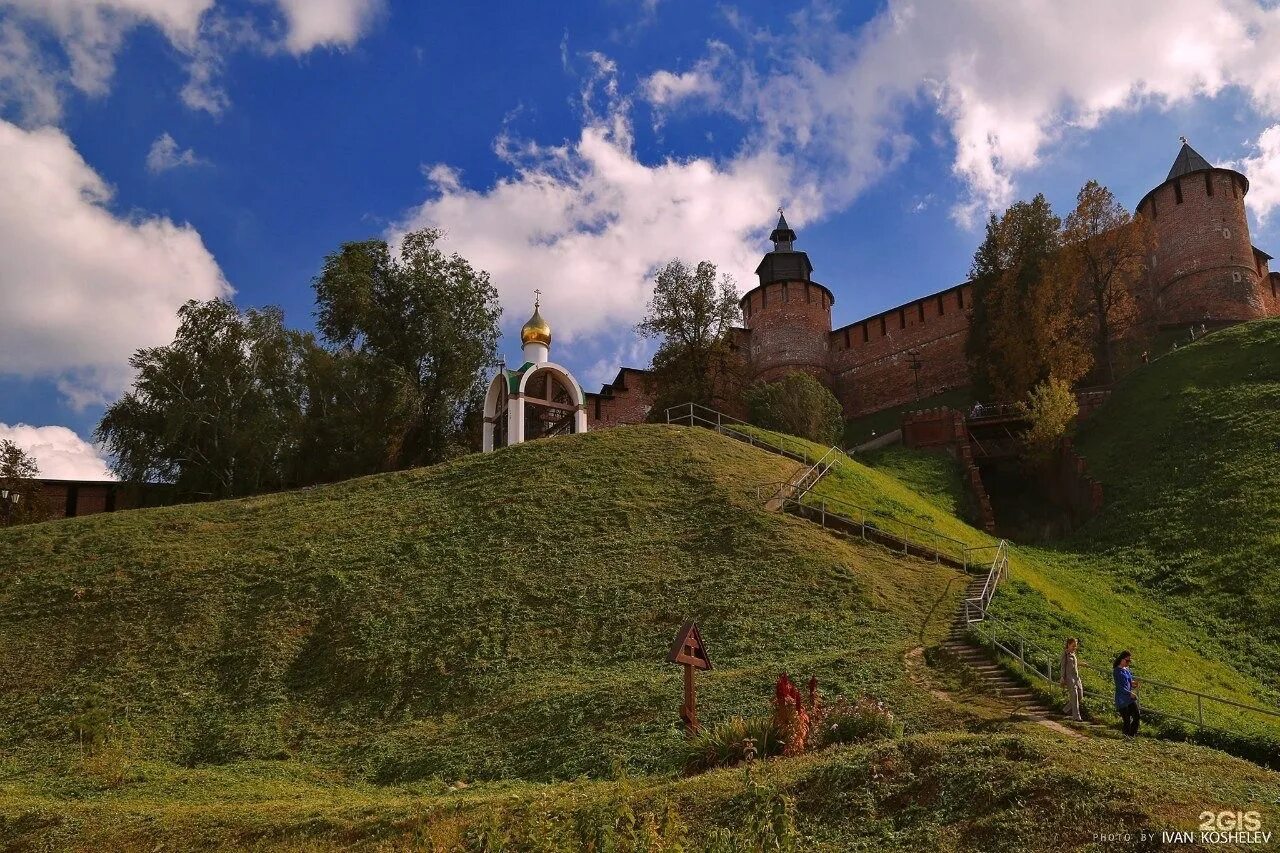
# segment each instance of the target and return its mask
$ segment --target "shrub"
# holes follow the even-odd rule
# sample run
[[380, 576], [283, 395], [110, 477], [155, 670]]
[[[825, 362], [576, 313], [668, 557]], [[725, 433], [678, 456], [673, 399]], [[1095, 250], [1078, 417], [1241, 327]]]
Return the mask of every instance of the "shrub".
[[1034, 463], [1042, 463], [1049, 460], [1062, 439], [1070, 429], [1079, 411], [1078, 403], [1069, 383], [1054, 378], [1036, 385], [1029, 394], [1029, 402], [1018, 403], [1019, 410], [1030, 422], [1030, 428], [1022, 435], [1022, 443], [1028, 460]]
[[686, 770], [691, 774], [719, 767], [735, 766], [745, 760], [747, 738], [754, 740], [755, 756], [761, 758], [782, 755], [784, 744], [771, 717], [761, 716], [752, 718], [734, 717], [724, 722], [705, 726], [687, 742]]
[[775, 383], [759, 383], [746, 391], [745, 396], [753, 423], [761, 427], [803, 437], [827, 445], [837, 443], [843, 430], [843, 417], [841, 405], [832, 392], [813, 377], [803, 373], [792, 373]]
[[901, 728], [890, 709], [880, 700], [874, 697], [865, 696], [854, 701], [840, 696], [830, 704], [821, 706], [814, 724], [814, 736], [819, 747], [895, 737], [901, 734]]

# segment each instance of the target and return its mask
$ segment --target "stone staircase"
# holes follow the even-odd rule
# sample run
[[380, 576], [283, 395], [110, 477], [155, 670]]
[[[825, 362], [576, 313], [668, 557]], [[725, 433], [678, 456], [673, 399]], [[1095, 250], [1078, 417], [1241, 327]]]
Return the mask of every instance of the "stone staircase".
[[[1044, 720], [1062, 718], [1062, 714], [1042, 702], [1030, 688], [1021, 683], [1002, 665], [995, 660], [986, 648], [969, 639], [966, 618], [965, 603], [963, 599], [957, 606], [948, 637], [942, 644], [942, 648], [954, 656], [969, 670], [978, 677], [985, 690], [1012, 704], [1015, 714], [1034, 720]], [[985, 576], [977, 575], [971, 579], [964, 595], [965, 599], [977, 598], [983, 591]]]

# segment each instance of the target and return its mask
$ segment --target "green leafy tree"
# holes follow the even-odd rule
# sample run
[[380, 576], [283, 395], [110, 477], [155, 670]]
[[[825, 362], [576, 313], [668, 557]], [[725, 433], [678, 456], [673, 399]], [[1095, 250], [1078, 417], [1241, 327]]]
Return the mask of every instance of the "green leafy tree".
[[106, 411], [96, 430], [96, 437], [111, 452], [113, 470], [124, 480], [135, 482], [162, 481], [174, 483], [179, 496], [221, 498], [259, 493], [295, 485], [288, 475], [295, 457], [305, 386], [301, 373], [305, 353], [313, 344], [308, 336], [285, 329], [279, 308], [241, 311], [227, 300], [189, 301], [179, 311], [179, 328], [171, 345], [138, 350], [130, 360], [136, 374], [132, 389]]
[[1134, 286], [1147, 274], [1147, 260], [1154, 246], [1154, 232], [1145, 217], [1131, 215], [1126, 207], [1118, 202], [1109, 189], [1091, 179], [1078, 192], [1076, 208], [1066, 217], [1063, 232], [1065, 247], [1059, 260], [1063, 267], [1062, 274], [1080, 283], [1084, 314], [1092, 321], [1094, 335], [1094, 353], [1102, 380], [1108, 383], [1114, 381], [1113, 342], [1131, 331], [1137, 319], [1137, 308], [1133, 295]]
[[1022, 399], [1037, 384], [1053, 377], [1072, 383], [1088, 372], [1092, 362], [1077, 305], [1078, 283], [1056, 260], [1062, 248], [1061, 223], [1042, 194], [1029, 202], [1015, 202], [1001, 217], [990, 216], [984, 241], [976, 251], [971, 271], [975, 294], [966, 352], [979, 394], [1009, 401]]
[[1033, 387], [1027, 401], [1018, 403], [1019, 409], [1030, 425], [1020, 438], [1027, 462], [1035, 466], [1050, 460], [1063, 438], [1068, 433], [1079, 411], [1077, 398], [1069, 383], [1060, 379], [1052, 378]]
[[319, 331], [329, 343], [367, 358], [371, 368], [365, 377], [375, 384], [379, 422], [367, 425], [386, 434], [387, 465], [392, 468], [431, 464], [457, 452], [464, 432], [464, 419], [483, 397], [486, 375], [496, 362], [500, 312], [497, 293], [486, 272], [476, 270], [459, 254], [446, 255], [436, 247], [442, 232], [427, 229], [406, 234], [397, 254], [381, 240], [348, 243], [326, 259], [322, 272], [314, 281]]
[[656, 274], [653, 295], [644, 318], [636, 327], [640, 335], [660, 341], [649, 372], [655, 398], [654, 413], [660, 413], [669, 406], [690, 402], [708, 405], [738, 397], [740, 385], [736, 361], [730, 346], [730, 331], [741, 318], [736, 285], [728, 274], [718, 277], [715, 265], [703, 260], [692, 270], [680, 259], [672, 259]]
[[792, 372], [778, 382], [756, 384], [745, 395], [752, 422], [758, 426], [799, 436], [824, 444], [835, 444], [843, 433], [843, 410], [833, 393], [814, 377], [802, 372]]
[[11, 525], [41, 520], [43, 514], [39, 499], [40, 484], [38, 480], [39, 470], [36, 460], [14, 442], [5, 439], [0, 441], [0, 524]]

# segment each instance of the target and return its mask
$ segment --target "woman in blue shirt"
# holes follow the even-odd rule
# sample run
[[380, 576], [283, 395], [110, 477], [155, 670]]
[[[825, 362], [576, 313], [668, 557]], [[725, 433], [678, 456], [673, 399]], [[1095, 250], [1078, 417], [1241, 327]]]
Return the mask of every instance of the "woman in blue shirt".
[[1130, 737], [1137, 735], [1140, 718], [1137, 693], [1137, 681], [1130, 670], [1131, 654], [1128, 650], [1121, 652], [1113, 663], [1113, 676], [1115, 688], [1115, 705], [1123, 721], [1123, 734]]

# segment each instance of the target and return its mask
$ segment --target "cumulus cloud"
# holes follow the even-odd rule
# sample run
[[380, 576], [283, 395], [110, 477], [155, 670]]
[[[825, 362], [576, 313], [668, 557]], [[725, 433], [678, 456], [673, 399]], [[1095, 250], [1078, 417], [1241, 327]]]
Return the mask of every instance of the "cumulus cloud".
[[[543, 313], [554, 326], [557, 343], [628, 328], [637, 321], [651, 292], [651, 274], [670, 258], [710, 259], [746, 285], [760, 253], [760, 241], [772, 226], [771, 212], [784, 200], [795, 223], [803, 223], [812, 211], [816, 190], [798, 178], [785, 160], [768, 151], [745, 152], [725, 162], [701, 158], [641, 162], [634, 149], [628, 101], [619, 95], [614, 66], [605, 57], [591, 57], [595, 71], [584, 85], [585, 125], [577, 139], [555, 147], [500, 137], [496, 150], [511, 166], [514, 174], [481, 191], [467, 188], [457, 170], [440, 163], [426, 170], [431, 197], [407, 216], [397, 230], [431, 226], [446, 229], [446, 245], [490, 273], [501, 294], [506, 325], [514, 329], [527, 318], [535, 288], [543, 292]], [[608, 101], [602, 109], [592, 104], [597, 96]]]
[[31, 131], [0, 121], [0, 229], [0, 375], [54, 379], [72, 405], [82, 406], [107, 400], [129, 383], [128, 358], [136, 348], [168, 344], [176, 328], [175, 311], [187, 300], [231, 295], [220, 268], [193, 227], [160, 217], [118, 216], [109, 209], [112, 190], [82, 158], [66, 135], [50, 127]]
[[151, 173], [156, 174], [176, 168], [194, 166], [204, 164], [203, 160], [196, 155], [193, 149], [181, 149], [175, 140], [168, 132], [164, 132], [154, 141], [147, 154], [146, 163], [148, 169]]
[[[217, 80], [228, 52], [249, 49], [269, 54], [284, 50], [297, 57], [319, 47], [349, 47], [363, 36], [382, 7], [382, 0], [273, 0], [272, 6], [283, 20], [282, 33], [264, 31], [250, 14], [232, 14], [220, 0], [0, 0], [0, 12], [9, 15], [0, 29], [0, 97], [16, 107], [25, 124], [35, 125], [58, 119], [65, 88], [71, 87], [89, 95], [102, 95], [109, 91], [117, 56], [128, 34], [137, 27], [154, 26], [185, 59], [189, 77], [180, 94], [187, 106], [219, 115], [229, 104], [229, 97]], [[50, 36], [58, 43], [65, 63], [34, 53], [32, 43]]]
[[[1088, 0], [1067, 4], [1044, 0], [995, 5], [984, 0], [891, 0], [875, 18], [855, 31], [842, 31], [835, 10], [821, 2], [792, 18], [794, 30], [776, 35], [739, 25], [746, 35], [739, 64], [719, 63], [719, 91], [706, 100], [761, 127], [754, 142], [791, 153], [805, 169], [825, 174], [826, 204], [842, 207], [880, 174], [902, 161], [916, 143], [904, 131], [906, 117], [919, 107], [936, 112], [950, 130], [954, 173], [965, 189], [952, 213], [966, 225], [987, 210], [1004, 208], [1016, 194], [1016, 175], [1037, 165], [1044, 151], [1069, 128], [1090, 128], [1116, 112], [1151, 106], [1163, 109], [1197, 96], [1214, 96], [1227, 87], [1239, 87], [1264, 114], [1280, 116], [1280, 10], [1248, 0]], [[767, 47], [781, 41], [798, 48], [779, 53]]]
[[1253, 154], [1228, 165], [1247, 175], [1250, 181], [1250, 190], [1245, 199], [1245, 203], [1257, 216], [1259, 223], [1263, 223], [1280, 203], [1280, 124], [1273, 124], [1260, 134], [1254, 146]]
[[111, 472], [105, 459], [96, 447], [78, 436], [75, 432], [64, 426], [31, 426], [21, 423], [11, 426], [0, 422], [0, 440], [8, 440], [31, 455], [36, 461], [41, 479], [90, 480], [113, 480], [117, 479]]
[[318, 47], [348, 47], [356, 43], [366, 31], [382, 8], [382, 0], [275, 0], [287, 22], [286, 48], [297, 56]]

